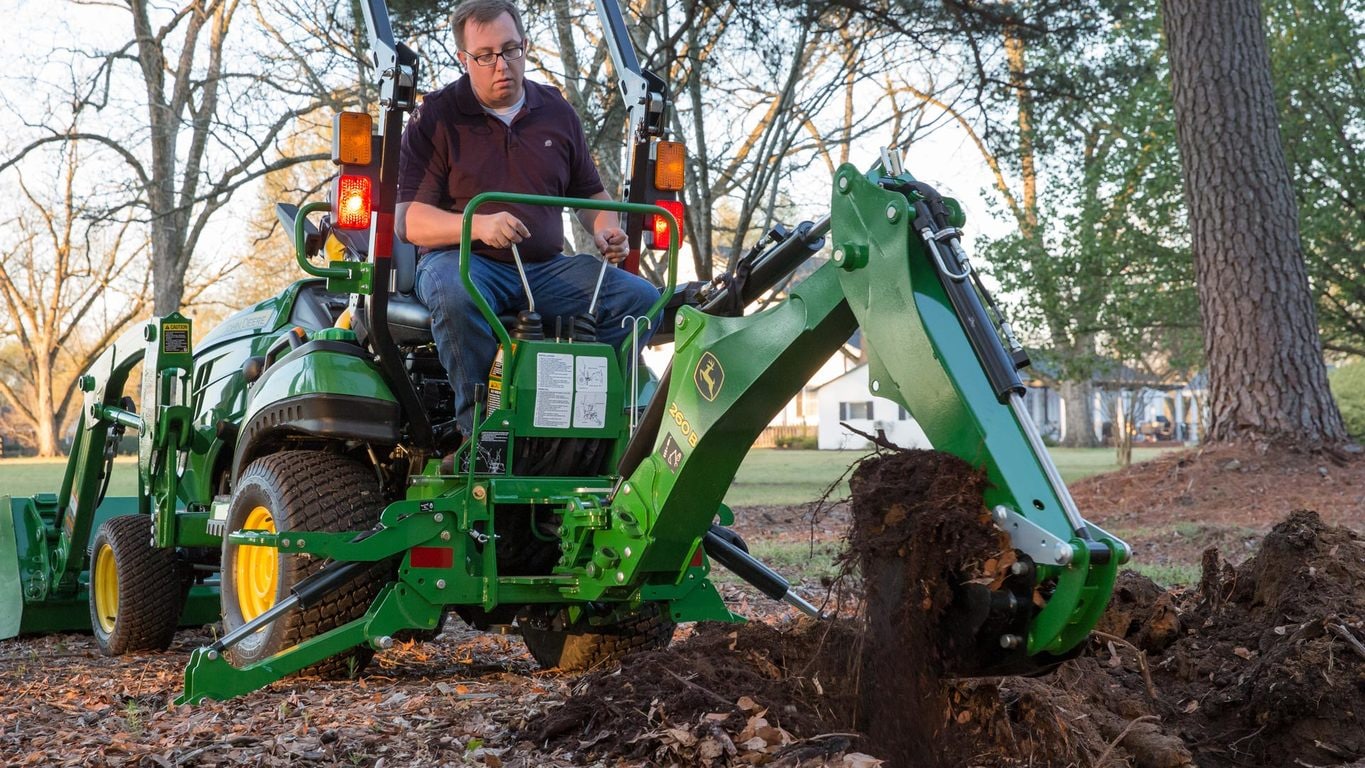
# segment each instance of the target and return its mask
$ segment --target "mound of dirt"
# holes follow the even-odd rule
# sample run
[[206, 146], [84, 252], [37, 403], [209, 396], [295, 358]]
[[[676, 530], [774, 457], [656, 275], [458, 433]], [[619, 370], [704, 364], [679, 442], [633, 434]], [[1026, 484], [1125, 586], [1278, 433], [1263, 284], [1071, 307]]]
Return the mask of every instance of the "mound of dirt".
[[1089, 520], [1117, 528], [1155, 528], [1194, 523], [1204, 527], [1232, 527], [1263, 530], [1281, 521], [1290, 510], [1316, 509], [1328, 524], [1359, 528], [1365, 524], [1365, 458], [1359, 454], [1302, 452], [1274, 446], [1217, 445], [1167, 453], [1149, 461], [1074, 482], [1069, 486], [1077, 504]]
[[757, 622], [742, 625], [702, 624], [692, 637], [670, 650], [645, 652], [627, 658], [619, 668], [591, 672], [579, 680], [566, 704], [530, 720], [520, 736], [542, 745], [576, 747], [586, 757], [645, 759], [651, 764], [712, 765], [761, 764], [779, 760], [794, 766], [806, 758], [847, 753], [853, 740], [854, 680], [849, 674], [849, 651], [858, 641], [854, 624], [847, 621], [820, 623], [804, 619], [782, 631]]
[[633, 657], [619, 669], [585, 676], [565, 705], [533, 721], [523, 733], [539, 743], [578, 744], [590, 757], [615, 756], [689, 765], [867, 764], [854, 748], [896, 766], [1135, 766], [1142, 768], [1365, 765], [1365, 538], [1350, 529], [1327, 524], [1313, 511], [1283, 515], [1244, 562], [1233, 565], [1208, 548], [1199, 587], [1171, 593], [1133, 571], [1122, 572], [1110, 603], [1084, 653], [1043, 676], [942, 679], [949, 647], [941, 621], [954, 607], [954, 583], [987, 582], [997, 587], [1013, 556], [982, 508], [983, 475], [950, 456], [917, 450], [868, 459], [853, 474], [848, 560], [860, 572], [865, 593], [860, 617], [799, 624], [780, 630], [760, 624], [705, 627], [676, 649]]
[[1287, 754], [1308, 765], [1337, 765], [1365, 758], [1365, 583], [1365, 540], [1351, 530], [1326, 525], [1315, 511], [1297, 511], [1271, 530], [1254, 557], [1235, 569], [1221, 562], [1216, 553], [1208, 554], [1200, 587], [1185, 597], [1185, 634], [1152, 666], [1167, 717], [1180, 715], [1179, 733], [1191, 746], [1201, 766], [1283, 765]]
[[1134, 572], [1124, 572], [1087, 653], [1045, 677], [949, 682], [945, 689], [948, 703], [935, 738], [952, 760], [975, 766], [1058, 765], [1132, 765], [1147, 768], [1354, 765], [1365, 761], [1365, 644], [1365, 540], [1351, 530], [1326, 525], [1315, 512], [1299, 511], [1272, 528], [1253, 557], [1236, 568], [1209, 551], [1200, 588], [1172, 595]]

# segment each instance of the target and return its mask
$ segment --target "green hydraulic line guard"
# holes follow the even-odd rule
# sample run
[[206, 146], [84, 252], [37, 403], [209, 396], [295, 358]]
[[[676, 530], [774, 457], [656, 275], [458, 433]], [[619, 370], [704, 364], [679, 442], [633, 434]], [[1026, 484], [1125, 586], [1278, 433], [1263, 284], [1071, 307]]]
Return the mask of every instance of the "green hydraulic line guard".
[[681, 243], [678, 222], [671, 212], [659, 206], [647, 204], [498, 192], [486, 192], [475, 196], [464, 210], [460, 250], [460, 268], [462, 281], [504, 349], [512, 349], [511, 337], [471, 279], [469, 261], [463, 254], [471, 253], [472, 220], [476, 209], [483, 204], [496, 202], [580, 209], [661, 215], [670, 223], [670, 242], [667, 254], [668, 265], [666, 286], [660, 297], [650, 309], [646, 317], [656, 318], [676, 289], [677, 253]]
[[1012, 403], [1000, 403], [942, 283], [952, 277], [941, 274], [912, 224], [916, 212], [905, 193], [886, 189], [850, 164], [837, 171], [832, 205], [834, 262], [839, 266], [844, 292], [863, 330], [870, 358], [869, 377], [872, 391], [905, 407], [921, 426], [932, 445], [986, 470], [989, 481], [984, 500], [1015, 545], [1037, 561], [1041, 579], [1054, 578], [1057, 585], [1046, 606], [1030, 623], [1027, 653], [1063, 653], [1085, 640], [1107, 603], [1120, 565], [1129, 554], [1126, 544], [1068, 511], [1069, 495], [1040, 441], [1031, 441], [1027, 414]]
[[20, 582], [15, 516], [22, 514], [22, 500], [12, 500], [9, 495], [0, 497], [0, 640], [16, 636], [20, 633], [24, 603], [22, 586]]

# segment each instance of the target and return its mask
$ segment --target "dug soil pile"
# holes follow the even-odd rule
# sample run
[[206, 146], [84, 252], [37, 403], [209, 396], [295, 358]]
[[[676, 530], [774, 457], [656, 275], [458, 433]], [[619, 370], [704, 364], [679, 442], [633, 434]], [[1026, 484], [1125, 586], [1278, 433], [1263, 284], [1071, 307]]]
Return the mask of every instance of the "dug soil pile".
[[529, 722], [522, 736], [557, 751], [576, 748], [584, 759], [615, 756], [678, 765], [867, 765], [867, 753], [892, 766], [1137, 766], [1141, 768], [1365, 765], [1365, 541], [1348, 529], [1326, 525], [1314, 511], [1294, 512], [1268, 532], [1251, 558], [1235, 568], [1210, 549], [1199, 587], [1170, 593], [1133, 572], [1123, 572], [1111, 605], [1085, 653], [1044, 676], [941, 680], [937, 621], [950, 606], [940, 581], [986, 575], [1004, 559], [980, 503], [981, 476], [948, 456], [908, 451], [867, 461], [854, 476], [852, 556], [868, 567], [864, 618], [770, 627], [760, 624], [704, 627], [673, 650], [632, 657], [620, 668], [583, 677], [565, 705]]

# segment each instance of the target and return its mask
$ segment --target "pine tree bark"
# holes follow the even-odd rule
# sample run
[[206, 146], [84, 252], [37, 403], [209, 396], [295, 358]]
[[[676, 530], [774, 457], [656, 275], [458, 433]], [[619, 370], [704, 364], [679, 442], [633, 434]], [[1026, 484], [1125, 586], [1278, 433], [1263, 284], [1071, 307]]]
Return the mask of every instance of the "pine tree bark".
[[1172, 89], [1194, 255], [1209, 380], [1209, 420], [1207, 436], [1213, 442], [1266, 441], [1317, 449], [1348, 442], [1343, 422], [1328, 387], [1317, 323], [1299, 237], [1298, 215], [1279, 130], [1260, 0], [1161, 0], [1163, 26], [1170, 60]]

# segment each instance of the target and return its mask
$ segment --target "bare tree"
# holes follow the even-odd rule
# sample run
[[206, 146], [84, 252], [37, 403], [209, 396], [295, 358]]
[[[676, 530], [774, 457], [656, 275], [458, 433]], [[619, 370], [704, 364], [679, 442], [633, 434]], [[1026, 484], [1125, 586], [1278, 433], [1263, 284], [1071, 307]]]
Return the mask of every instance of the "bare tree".
[[[156, 312], [161, 315], [180, 308], [185, 299], [185, 274], [211, 220], [244, 184], [299, 162], [322, 159], [321, 153], [288, 154], [284, 142], [297, 128], [298, 121], [355, 101], [354, 77], [336, 78], [330, 71], [346, 61], [349, 25], [338, 24], [335, 4], [314, 0], [239, 0], [187, 0], [168, 6], [141, 0], [126, 0], [131, 37], [121, 47], [95, 55], [93, 69], [82, 69], [83, 55], [72, 58], [72, 98], [30, 125], [35, 135], [0, 163], [0, 171], [12, 166], [40, 148], [77, 139], [122, 163], [125, 182], [107, 191], [103, 215], [116, 216], [130, 210], [150, 234]], [[84, 116], [83, 125], [98, 124], [98, 129], [70, 132], [68, 115]]]
[[60, 150], [43, 171], [56, 170], [57, 190], [50, 198], [27, 183], [20, 172], [11, 173], [23, 204], [16, 218], [0, 230], [9, 233], [0, 262], [0, 340], [9, 341], [15, 353], [0, 357], [0, 394], [15, 418], [32, 431], [38, 456], [56, 456], [61, 426], [69, 422], [82, 402], [74, 381], [118, 333], [147, 310], [150, 275], [145, 256], [148, 244], [130, 218], [93, 217], [79, 191], [86, 185], [77, 179], [85, 144], [73, 138], [53, 148]]
[[[847, 161], [849, 144], [865, 135], [904, 125], [906, 112], [878, 84], [894, 64], [908, 61], [908, 51], [887, 52], [897, 42], [880, 30], [835, 9], [814, 24], [799, 24], [800, 14], [777, 3], [741, 5], [696, 0], [653, 0], [629, 6], [630, 30], [643, 65], [666, 79], [675, 105], [670, 133], [688, 146], [689, 163], [682, 197], [687, 206], [684, 226], [698, 276], [706, 280], [727, 268], [749, 241], [792, 206], [795, 197], [791, 182], [814, 161]], [[625, 111], [616, 93], [605, 44], [591, 9], [563, 0], [548, 0], [527, 14], [537, 66], [580, 113], [605, 184], [614, 189], [621, 183]], [[661, 265], [645, 263], [644, 268], [658, 278]], [[863, 102], [853, 109], [854, 90], [862, 94]], [[843, 97], [843, 111], [826, 109]]]

